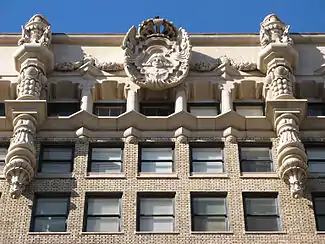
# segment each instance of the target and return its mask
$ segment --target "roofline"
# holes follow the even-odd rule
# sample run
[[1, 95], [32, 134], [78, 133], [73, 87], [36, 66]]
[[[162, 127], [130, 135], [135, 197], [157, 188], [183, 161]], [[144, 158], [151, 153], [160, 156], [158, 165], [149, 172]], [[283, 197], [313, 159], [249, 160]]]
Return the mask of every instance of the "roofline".
[[[228, 34], [207, 34], [204, 33], [200, 34], [189, 34], [191, 43], [194, 46], [231, 46], [235, 45], [246, 46], [254, 46], [259, 45], [259, 34], [255, 33], [249, 34], [244, 33], [242, 34], [236, 34], [232, 33]], [[121, 46], [125, 34], [74, 34], [54, 33], [52, 37], [52, 44], [63, 44], [93, 46]], [[295, 44], [325, 44], [325, 33], [294, 33], [290, 34]], [[21, 34], [15, 33], [0, 33], [0, 45], [17, 45], [18, 40], [21, 38]]]

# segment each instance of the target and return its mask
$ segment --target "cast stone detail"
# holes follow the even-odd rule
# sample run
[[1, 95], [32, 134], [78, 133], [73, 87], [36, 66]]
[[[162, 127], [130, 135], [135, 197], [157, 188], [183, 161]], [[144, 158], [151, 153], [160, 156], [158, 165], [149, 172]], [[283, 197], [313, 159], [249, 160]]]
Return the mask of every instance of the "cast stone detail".
[[279, 173], [281, 177], [286, 183], [290, 185], [290, 189], [292, 196], [297, 197], [303, 195], [304, 186], [307, 176], [307, 158], [304, 147], [299, 137], [299, 118], [295, 114], [289, 113], [283, 113], [275, 120], [275, 124], [278, 137], [278, 149], [277, 147], [278, 155]]
[[264, 47], [271, 43], [286, 43], [293, 46], [293, 42], [289, 35], [290, 24], [286, 26], [275, 14], [271, 14], [267, 16], [266, 16], [261, 24], [260, 33], [260, 42], [262, 46], [263, 47]]
[[182, 28], [176, 29], [172, 22], [157, 17], [156, 18], [143, 21], [139, 26], [138, 33], [135, 26], [131, 27], [125, 37], [122, 45], [122, 49], [125, 50], [124, 67], [126, 73], [134, 83], [142, 87], [158, 90], [166, 89], [177, 85], [181, 83], [187, 75], [189, 70], [189, 65], [191, 54], [191, 46], [187, 32]]
[[49, 47], [51, 42], [52, 35], [51, 31], [51, 27], [46, 19], [43, 15], [37, 14], [36, 14], [27, 22], [25, 26], [22, 26], [22, 36], [19, 40], [17, 45], [22, 45], [25, 43], [40, 43], [42, 46]]

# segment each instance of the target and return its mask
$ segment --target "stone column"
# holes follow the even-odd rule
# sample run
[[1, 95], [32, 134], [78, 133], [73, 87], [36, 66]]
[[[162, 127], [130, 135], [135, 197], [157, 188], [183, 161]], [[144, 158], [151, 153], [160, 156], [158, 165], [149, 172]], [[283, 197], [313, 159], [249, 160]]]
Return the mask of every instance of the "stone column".
[[[51, 33], [50, 26], [44, 16], [40, 15], [34, 15], [26, 25], [22, 27], [23, 32], [22, 37], [18, 43], [19, 47], [14, 55], [16, 68], [20, 73], [18, 78], [17, 93], [17, 101], [5, 101], [11, 104], [10, 116], [13, 120], [13, 137], [11, 141], [5, 161], [4, 174], [7, 180], [11, 185], [10, 192], [13, 198], [19, 197], [27, 184], [33, 179], [34, 173], [34, 169], [36, 165], [36, 156], [35, 141], [36, 131], [42, 117], [44, 117], [46, 101], [39, 100], [42, 92], [46, 84], [46, 72], [53, 70], [53, 53], [48, 49], [51, 41]], [[33, 99], [33, 103], [29, 102]]]
[[225, 113], [229, 111], [233, 110], [233, 103], [232, 92], [231, 87], [224, 84], [221, 88], [221, 113]]
[[132, 88], [128, 85], [127, 84], [124, 90], [124, 93], [127, 101], [126, 104], [126, 112], [129, 112], [133, 110], [138, 111], [139, 111], [139, 104], [138, 91], [140, 90]]
[[291, 194], [295, 197], [303, 194], [303, 189], [307, 174], [307, 158], [304, 147], [299, 138], [299, 124], [304, 115], [307, 101], [295, 99], [293, 90], [295, 79], [293, 71], [297, 65], [298, 59], [298, 52], [294, 49], [292, 40], [289, 35], [289, 26], [286, 26], [276, 15], [272, 14], [267, 16], [261, 24], [260, 39], [262, 49], [259, 54], [258, 67], [261, 71], [266, 73], [266, 83], [264, 89], [264, 94], [266, 98], [266, 102], [267, 118], [272, 122], [278, 138], [278, 146], [277, 150], [278, 154], [278, 171], [281, 178], [290, 186]]
[[187, 88], [185, 84], [182, 84], [175, 88], [176, 89], [175, 106], [175, 113], [177, 113], [183, 111], [187, 111]]
[[80, 85], [81, 91], [81, 104], [80, 106], [81, 110], [84, 110], [90, 113], [94, 112], [93, 111], [93, 105], [92, 90], [92, 86], [90, 85]]

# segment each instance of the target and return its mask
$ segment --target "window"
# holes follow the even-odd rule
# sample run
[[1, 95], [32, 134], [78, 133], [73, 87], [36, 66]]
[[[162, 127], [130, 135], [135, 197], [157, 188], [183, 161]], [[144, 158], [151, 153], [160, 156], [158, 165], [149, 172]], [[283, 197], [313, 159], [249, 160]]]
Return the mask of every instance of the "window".
[[308, 107], [307, 112], [308, 116], [324, 116], [325, 114], [325, 108], [323, 104], [321, 103], [308, 103]]
[[65, 145], [67, 146], [43, 146], [41, 152], [41, 160], [39, 166], [39, 172], [46, 173], [67, 173], [72, 172], [73, 160], [73, 147], [71, 146]]
[[69, 102], [71, 103], [65, 102], [67, 103], [59, 102], [47, 103], [48, 116], [69, 116], [79, 111], [80, 109], [80, 103], [78, 102]]
[[316, 227], [318, 231], [325, 231], [325, 197], [324, 195], [322, 196], [313, 196], [313, 201], [314, 211], [316, 223]]
[[95, 147], [91, 147], [90, 152], [91, 152], [89, 157], [90, 159], [89, 171], [91, 172], [106, 173], [121, 173], [122, 171], [122, 167], [123, 149], [120, 147], [113, 148], [99, 147], [93, 146]]
[[205, 173], [209, 174], [212, 173], [220, 173], [224, 172], [223, 150], [220, 148], [209, 148], [191, 147], [191, 171], [192, 175], [196, 174]]
[[203, 193], [202, 194], [198, 193], [199, 194], [192, 194], [191, 197], [192, 224], [192, 231], [225, 231], [229, 230], [228, 224], [228, 220], [226, 206], [226, 198], [223, 196], [214, 195]]
[[2, 172], [5, 165], [5, 158], [7, 154], [8, 150], [8, 148], [6, 147], [0, 147], [0, 172]]
[[220, 112], [219, 108], [219, 104], [215, 103], [193, 103], [188, 105], [189, 109], [189, 112], [195, 116], [216, 116], [221, 113]]
[[251, 195], [244, 196], [244, 205], [245, 221], [246, 231], [281, 231], [280, 220], [278, 202], [277, 196], [274, 194], [270, 195], [262, 194], [260, 195], [255, 194]]
[[91, 196], [91, 195], [86, 198], [86, 208], [85, 206], [86, 211], [85, 218], [84, 231], [89, 232], [121, 232], [121, 195], [107, 196], [95, 196], [97, 195]]
[[118, 116], [125, 112], [126, 109], [125, 104], [126, 103], [112, 103], [108, 104], [102, 103], [98, 103], [94, 104], [94, 114], [98, 116]]
[[69, 210], [69, 197], [61, 195], [56, 197], [52, 195], [48, 197], [46, 196], [36, 196], [34, 205], [32, 218], [31, 225], [31, 232], [65, 232], [67, 226], [66, 224], [68, 216]]
[[5, 105], [2, 101], [2, 103], [0, 103], [0, 116], [5, 116]]
[[140, 112], [145, 115], [148, 116], [167, 116], [173, 113], [174, 113], [174, 104], [164, 103], [166, 104], [156, 104], [142, 103], [144, 104], [140, 104]]
[[138, 198], [138, 211], [139, 215], [138, 222], [138, 228], [137, 226], [138, 231], [151, 232], [170, 232], [174, 231], [174, 197], [170, 196], [171, 197], [162, 197], [156, 196], [152, 197], [148, 196]]
[[325, 175], [325, 148], [321, 147], [311, 147], [306, 149], [307, 154], [308, 158], [308, 162], [309, 172], [310, 174], [314, 174]]
[[171, 173], [174, 171], [173, 166], [173, 148], [147, 148], [145, 147], [141, 149], [141, 159], [140, 172], [149, 173]]
[[274, 172], [272, 157], [272, 152], [271, 148], [267, 147], [241, 147], [240, 150], [240, 155], [241, 171], [244, 172]]
[[243, 116], [263, 116], [264, 114], [264, 107], [265, 107], [264, 103], [234, 103], [235, 111], [239, 114]]

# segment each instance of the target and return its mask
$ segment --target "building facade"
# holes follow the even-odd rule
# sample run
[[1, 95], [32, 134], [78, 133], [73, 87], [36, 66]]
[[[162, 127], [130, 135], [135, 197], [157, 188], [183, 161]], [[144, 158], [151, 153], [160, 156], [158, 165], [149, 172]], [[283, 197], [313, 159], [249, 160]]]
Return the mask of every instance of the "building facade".
[[1, 34], [0, 43], [0, 119], [2, 174], [0, 181], [0, 206], [1, 218], [0, 243], [197, 243], [325, 243], [325, 116], [324, 68], [325, 36], [321, 34], [289, 34], [289, 28], [276, 15], [270, 14], [262, 22], [259, 34], [240, 35], [198, 34], [191, 35], [167, 20], [158, 17], [143, 21], [137, 29], [134, 25], [125, 35], [88, 35], [52, 34], [50, 24], [43, 15], [34, 15], [22, 28], [22, 34]]

